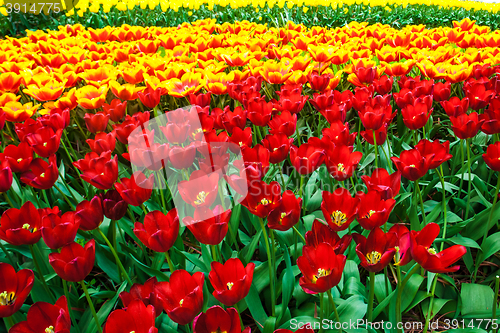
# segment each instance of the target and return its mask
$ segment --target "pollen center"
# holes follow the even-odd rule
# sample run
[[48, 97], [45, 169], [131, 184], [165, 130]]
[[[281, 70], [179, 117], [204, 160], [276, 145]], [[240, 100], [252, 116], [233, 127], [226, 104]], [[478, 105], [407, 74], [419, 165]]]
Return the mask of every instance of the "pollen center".
[[416, 167], [415, 164], [411, 164], [411, 165], [408, 166], [414, 168]]
[[7, 293], [9, 292], [5, 291], [4, 292], [0, 294], [0, 306], [9, 306], [14, 304], [15, 300], [15, 293], [13, 292]]
[[434, 255], [438, 254], [437, 253], [436, 249], [432, 248], [429, 248], [428, 251], [430, 254]]
[[366, 218], [370, 218], [375, 212], [374, 210], [370, 210], [364, 217]]
[[337, 167], [338, 171], [343, 172], [345, 172], [344, 164], [340, 163], [339, 163]]
[[194, 202], [196, 205], [200, 205], [204, 203], [207, 196], [207, 193], [205, 191], [201, 191], [197, 196], [197, 200], [194, 201]]
[[181, 299], [179, 302], [179, 305], [182, 307], [184, 300], [185, 299]]
[[331, 216], [332, 216], [333, 223], [339, 226], [343, 225], [347, 220], [347, 216], [342, 211], [338, 210], [334, 212], [333, 212]]
[[372, 252], [367, 254], [366, 257], [367, 260], [369, 264], [375, 264], [379, 262], [381, 258], [381, 253], [380, 253], [376, 251], [372, 251]]
[[229, 282], [228, 281], [227, 286], [228, 290], [231, 290], [234, 284], [235, 283]]
[[54, 332], [54, 328], [52, 325], [50, 326], [45, 329], [45, 333], [54, 333], [55, 331]]
[[313, 278], [313, 282], [316, 282], [319, 278], [327, 276], [332, 272], [330, 270], [322, 269], [324, 268], [319, 268], [317, 273]]
[[270, 201], [268, 199], [264, 198], [260, 201], [261, 204], [266, 205], [270, 203]]

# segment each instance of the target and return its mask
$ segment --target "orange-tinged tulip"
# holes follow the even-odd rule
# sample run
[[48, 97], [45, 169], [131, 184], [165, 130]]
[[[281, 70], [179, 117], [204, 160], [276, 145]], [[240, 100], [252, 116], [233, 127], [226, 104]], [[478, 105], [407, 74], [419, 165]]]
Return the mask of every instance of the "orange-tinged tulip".
[[266, 61], [259, 72], [262, 76], [265, 81], [272, 84], [279, 84], [283, 83], [292, 75], [291, 66], [286, 66], [280, 63], [274, 63], [270, 61]]
[[97, 88], [102, 87], [100, 86], [106, 85], [112, 80], [116, 80], [117, 74], [113, 67], [103, 66], [96, 69], [88, 69], [77, 75], [81, 78], [89, 85], [95, 86]]
[[167, 85], [168, 95], [176, 97], [183, 97], [197, 92], [203, 87], [204, 83], [202, 79], [201, 74], [197, 73], [191, 73], [187, 72], [189, 73], [184, 74], [181, 79], [174, 78], [168, 81]]
[[22, 81], [22, 77], [20, 75], [10, 72], [6, 72], [8, 73], [4, 73], [0, 74], [0, 92], [3, 93], [8, 93], [10, 92], [15, 94], [19, 91], [19, 87]]
[[105, 101], [108, 90], [108, 86], [103, 86], [99, 88], [92, 86], [85, 86], [78, 89], [75, 93], [76, 98], [78, 103], [82, 108], [87, 109], [96, 109], [102, 107]]
[[338, 66], [339, 65], [347, 63], [350, 59], [351, 53], [349, 50], [339, 49], [341, 50], [336, 51], [333, 56], [331, 60], [331, 63]]
[[251, 61], [249, 60], [255, 59], [255, 57], [253, 53], [249, 52], [246, 52], [242, 53], [229, 53], [219, 54], [217, 58], [221, 61], [225, 61], [229, 66], [234, 67], [241, 67], [246, 65]]
[[160, 44], [158, 41], [148, 40], [140, 40], [135, 44], [135, 48], [141, 53], [149, 54], [153, 54], [156, 53]]
[[385, 73], [386, 73], [391, 76], [400, 76], [407, 75], [411, 70], [415, 64], [417, 62], [414, 60], [408, 60], [403, 62], [395, 63], [390, 64], [385, 62], [381, 62], [381, 65], [385, 67]]
[[467, 31], [471, 29], [474, 25], [476, 21], [477, 20], [473, 20], [471, 21], [468, 17], [460, 21], [452, 21], [454, 28], [459, 28], [463, 31]]
[[75, 109], [78, 105], [77, 99], [76, 96], [76, 88], [73, 88], [67, 92], [63, 94], [63, 96], [58, 99], [54, 104], [56, 108], [59, 108], [63, 110], [67, 108], [71, 110]]
[[11, 101], [18, 102], [21, 97], [21, 95], [16, 95], [12, 93], [2, 93], [4, 94], [0, 94], [0, 107], [6, 106], [5, 105], [9, 102], [13, 102]]
[[386, 37], [386, 42], [393, 47], [397, 47], [402, 46], [400, 47], [405, 47], [410, 43], [412, 35], [411, 33], [410, 33], [399, 32], [394, 35]]
[[334, 56], [338, 48], [333, 46], [315, 45], [310, 45], [307, 49], [309, 52], [311, 56], [316, 62], [323, 63], [330, 62]]
[[153, 91], [154, 91], [159, 88], [160, 88], [160, 95], [164, 96], [168, 94], [167, 85], [165, 82], [161, 82], [156, 76], [151, 76], [146, 73], [144, 75], [144, 83], [147, 85], [145, 86]]
[[144, 87], [136, 87], [135, 84], [126, 83], [122, 85], [116, 81], [114, 80], [109, 82], [109, 86], [113, 94], [117, 97], [123, 100], [133, 100], [138, 98], [137, 92], [142, 91], [146, 88]]
[[33, 103], [27, 103], [23, 105], [19, 102], [15, 101], [5, 103], [7, 104], [0, 109], [5, 113], [7, 121], [16, 122], [22, 122], [29, 118], [33, 115], [40, 105], [38, 104], [33, 107]]

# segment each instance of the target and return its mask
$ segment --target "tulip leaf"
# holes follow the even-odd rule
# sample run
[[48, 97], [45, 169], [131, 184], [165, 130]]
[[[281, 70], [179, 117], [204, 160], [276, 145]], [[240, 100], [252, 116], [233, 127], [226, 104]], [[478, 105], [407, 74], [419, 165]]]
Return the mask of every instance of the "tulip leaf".
[[273, 333], [275, 329], [276, 323], [276, 318], [271, 316], [267, 318], [264, 325], [263, 333]]
[[262, 305], [264, 303], [260, 299], [259, 294], [254, 284], [252, 284], [249, 291], [248, 295], [245, 297], [245, 301], [250, 312], [256, 324], [258, 329], [262, 332], [268, 317]]
[[[118, 298], [120, 293], [126, 289], [127, 284], [125, 281], [120, 287], [115, 294], [113, 298], [105, 302], [101, 307], [97, 313], [98, 320], [102, 326], [112, 309], [115, 308]], [[91, 315], [81, 331], [87, 333], [93, 333], [97, 332], [97, 328], [94, 320]], [[90, 308], [87, 308], [87, 311], [90, 312]]]
[[485, 313], [489, 313], [489, 316], [491, 316], [494, 296], [493, 290], [489, 287], [485, 285], [475, 284], [471, 283], [461, 284], [461, 290], [460, 295], [462, 302], [461, 315], [467, 315], [478, 316], [475, 318], [481, 318]]
[[424, 280], [424, 279], [425, 278], [418, 274], [413, 274], [409, 279], [403, 291], [401, 301], [401, 308], [403, 312], [405, 312], [412, 302], [417, 294], [418, 291], [420, 287]]
[[359, 171], [363, 170], [363, 169], [375, 160], [375, 154], [373, 153], [367, 154], [363, 161], [359, 166]]
[[258, 230], [256, 234], [252, 237], [252, 241], [242, 249], [239, 253], [239, 257], [245, 265], [249, 263], [251, 260], [254, 254], [258, 244], [261, 237], [262, 230]]
[[[462, 245], [466, 247], [479, 248], [481, 248], [477, 242], [469, 238], [461, 236], [462, 235], [458, 234], [446, 240], [448, 242], [459, 245]], [[438, 240], [445, 241], [441, 238], [438, 238], [440, 239], [436, 239], [436, 241], [440, 241]]]
[[476, 266], [478, 267], [482, 262], [490, 257], [494, 254], [500, 251], [500, 232], [498, 232], [494, 234], [487, 237], [486, 239], [482, 244], [481, 249], [482, 249], [478, 254], [476, 260]]
[[[341, 323], [342, 322], [355, 322], [359, 319], [363, 319], [366, 313], [368, 305], [364, 301], [364, 297], [358, 295], [354, 295], [349, 298], [341, 303], [337, 308]], [[333, 313], [330, 319], [334, 319], [335, 315], [334, 317]]]
[[167, 281], [169, 280], [168, 276], [164, 273], [158, 270], [155, 270], [145, 265], [133, 255], [129, 256], [135, 261], [138, 268], [145, 273], [150, 277], [155, 276], [157, 277], [158, 281]]
[[[117, 283], [121, 282], [120, 276], [118, 272], [118, 268], [111, 253], [106, 250], [98, 243], [96, 243], [96, 258], [97, 264], [111, 279]], [[109, 252], [108, 256], [105, 252]]]
[[[284, 256], [286, 267], [283, 277], [282, 282], [282, 307], [281, 312], [278, 318], [278, 323], [282, 320], [292, 296], [295, 284], [295, 277], [293, 271], [289, 253], [288, 248], [284, 243], [280, 241], [280, 243], [285, 251]], [[280, 240], [279, 236], [277, 240]]]

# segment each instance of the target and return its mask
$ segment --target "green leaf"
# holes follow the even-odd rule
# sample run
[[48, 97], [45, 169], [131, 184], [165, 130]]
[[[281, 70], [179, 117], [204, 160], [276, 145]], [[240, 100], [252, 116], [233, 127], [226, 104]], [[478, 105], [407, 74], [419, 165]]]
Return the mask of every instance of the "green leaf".
[[282, 307], [281, 312], [278, 318], [280, 323], [283, 317], [286, 312], [289, 303], [292, 297], [295, 284], [295, 277], [293, 273], [292, 266], [289, 253], [287, 246], [283, 246], [283, 242], [281, 244], [285, 252], [284, 256], [286, 267], [285, 274], [284, 272], [282, 283]]
[[469, 283], [471, 284], [462, 284], [460, 296], [462, 300], [462, 305], [461, 314], [465, 316], [466, 315], [477, 315], [476, 319], [477, 318], [481, 318], [481, 316], [488, 312], [491, 317], [494, 295], [494, 291], [489, 287], [484, 285]]
[[265, 322], [264, 326], [263, 333], [273, 333], [275, 329], [276, 323], [276, 318], [271, 316], [270, 318], [269, 316]]
[[494, 254], [500, 251], [500, 232], [495, 233], [495, 234], [488, 236], [484, 242], [481, 247], [481, 251], [478, 253], [476, 261], [476, 265], [479, 266], [482, 262], [490, 257]]
[[253, 283], [248, 294], [245, 298], [245, 301], [250, 312], [259, 330], [262, 331], [266, 322], [268, 317], [262, 305], [262, 301], [260, 300], [259, 293]]
[[[356, 295], [342, 302], [342, 304], [338, 308], [339, 317], [341, 322], [345, 322], [356, 321], [359, 319], [363, 319], [366, 313], [368, 305], [364, 301], [363, 297]], [[330, 319], [334, 319], [333, 315]]]

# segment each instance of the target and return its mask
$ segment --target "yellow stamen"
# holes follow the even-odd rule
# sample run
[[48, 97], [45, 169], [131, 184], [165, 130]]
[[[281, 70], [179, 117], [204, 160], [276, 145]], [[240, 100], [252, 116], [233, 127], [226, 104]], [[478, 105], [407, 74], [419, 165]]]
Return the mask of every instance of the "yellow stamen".
[[372, 252], [367, 254], [366, 257], [367, 260], [369, 264], [374, 264], [378, 263], [381, 259], [381, 253], [380, 253], [376, 251], [372, 251]]
[[54, 333], [55, 331], [54, 332], [54, 328], [52, 325], [50, 326], [45, 329], [45, 333]]
[[235, 283], [229, 282], [228, 281], [227, 286], [228, 290], [231, 290], [234, 284]]
[[414, 164], [412, 164], [410, 165], [408, 166], [414, 168], [416, 167]]
[[6, 306], [13, 305], [15, 301], [15, 293], [13, 292], [8, 293], [7, 291], [2, 292], [4, 293], [0, 293], [0, 306]]
[[264, 198], [263, 198], [260, 203], [264, 205], [266, 205], [270, 203], [270, 201], [268, 199]]
[[347, 216], [342, 211], [338, 210], [334, 212], [333, 212], [331, 216], [334, 224], [340, 226], [347, 222]]
[[437, 253], [436, 249], [432, 248], [429, 248], [428, 251], [430, 254], [434, 255], [438, 254]]
[[205, 191], [201, 191], [197, 196], [197, 200], [194, 201], [194, 202], [196, 205], [200, 205], [204, 203], [207, 196], [207, 193]]
[[179, 305], [182, 307], [184, 300], [185, 299], [181, 299], [179, 302]]
[[339, 163], [337, 167], [338, 171], [343, 172], [345, 172], [344, 164], [340, 163]]
[[374, 210], [370, 210], [364, 217], [365, 218], [370, 218], [375, 212]]

